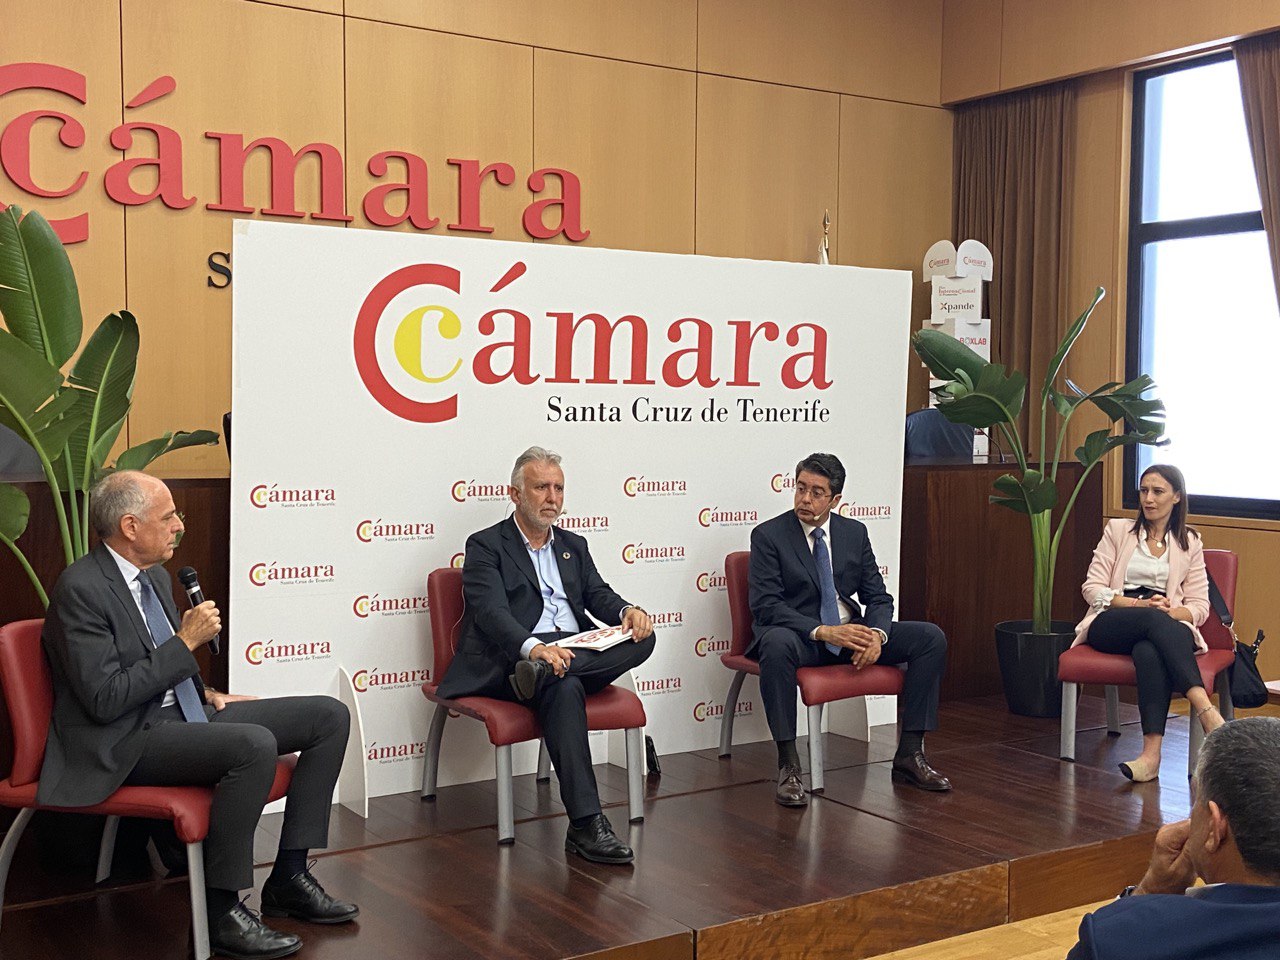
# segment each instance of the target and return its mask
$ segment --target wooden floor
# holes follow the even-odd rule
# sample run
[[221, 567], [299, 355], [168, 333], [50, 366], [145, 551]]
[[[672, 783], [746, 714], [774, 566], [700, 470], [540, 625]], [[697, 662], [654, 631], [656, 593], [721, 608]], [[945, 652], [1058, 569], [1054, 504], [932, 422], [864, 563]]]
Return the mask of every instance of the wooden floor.
[[[655, 958], [836, 957], [857, 960], [1102, 900], [1140, 877], [1157, 827], [1188, 815], [1187, 718], [1171, 718], [1161, 779], [1134, 786], [1115, 767], [1139, 750], [1136, 709], [1123, 705], [1124, 735], [1107, 737], [1101, 700], [1081, 700], [1076, 764], [1058, 760], [1057, 721], [1012, 717], [997, 698], [943, 704], [941, 728], [926, 741], [930, 759], [956, 785], [953, 794], [929, 794], [890, 782], [894, 728], [880, 728], [870, 744], [828, 736], [826, 790], [801, 812], [778, 807], [772, 799], [776, 763], [772, 743], [743, 744], [723, 761], [711, 750], [662, 757], [662, 776], [646, 782], [645, 823], [627, 827], [625, 774], [618, 767], [597, 767], [601, 795], [617, 829], [637, 849], [634, 867], [595, 866], [563, 852], [565, 817], [554, 786], [516, 779], [516, 844], [496, 845], [496, 805], [491, 783], [442, 788], [434, 804], [409, 793], [372, 800], [367, 821], [336, 807], [330, 844], [314, 871], [331, 892], [362, 905], [359, 923], [327, 928], [274, 921], [305, 936], [304, 959], [339, 960], [358, 958]], [[89, 867], [45, 863], [26, 837], [11, 875], [0, 931], [0, 958], [181, 960], [190, 954], [186, 880], [117, 881], [94, 889]], [[274, 856], [279, 815], [263, 818], [256, 843], [262, 861]]]

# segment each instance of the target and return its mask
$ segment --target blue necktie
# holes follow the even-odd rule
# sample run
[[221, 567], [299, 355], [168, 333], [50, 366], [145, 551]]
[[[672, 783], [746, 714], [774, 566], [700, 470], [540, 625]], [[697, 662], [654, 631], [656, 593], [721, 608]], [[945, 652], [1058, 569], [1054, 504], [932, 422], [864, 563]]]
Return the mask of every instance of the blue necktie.
[[[840, 625], [840, 616], [830, 557], [823, 528], [814, 528], [811, 534], [814, 541], [813, 556], [817, 567], [820, 590], [820, 614], [823, 625]], [[833, 654], [839, 655], [843, 648], [826, 642], [825, 647]]]
[[[156, 647], [172, 638], [174, 634], [171, 623], [165, 613], [148, 577], [143, 573], [139, 573], [137, 580], [141, 588], [142, 607], [153, 645]], [[174, 685], [175, 697], [186, 722], [207, 722], [207, 718], [201, 705], [194, 682], [190, 677]]]

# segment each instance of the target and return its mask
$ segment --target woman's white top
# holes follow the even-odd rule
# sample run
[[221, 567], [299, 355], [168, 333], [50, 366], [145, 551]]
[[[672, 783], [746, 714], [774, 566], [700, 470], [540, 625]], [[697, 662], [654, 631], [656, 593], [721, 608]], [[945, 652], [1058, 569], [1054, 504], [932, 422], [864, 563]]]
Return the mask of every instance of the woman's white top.
[[[1126, 569], [1124, 580], [1124, 590], [1146, 587], [1164, 596], [1167, 591], [1169, 572], [1168, 549], [1160, 558], [1153, 555], [1145, 539], [1139, 542]], [[1103, 589], [1095, 600], [1094, 606], [1101, 610], [1107, 608], [1115, 596], [1124, 592]]]

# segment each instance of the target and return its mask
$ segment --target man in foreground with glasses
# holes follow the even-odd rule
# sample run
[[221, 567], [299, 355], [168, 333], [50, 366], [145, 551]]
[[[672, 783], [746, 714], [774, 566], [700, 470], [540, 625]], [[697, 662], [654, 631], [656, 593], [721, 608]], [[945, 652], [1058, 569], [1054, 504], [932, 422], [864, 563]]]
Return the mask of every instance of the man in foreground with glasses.
[[939, 686], [945, 664], [946, 638], [938, 626], [923, 622], [893, 622], [894, 601], [886, 590], [864, 523], [834, 513], [840, 502], [847, 473], [838, 458], [829, 453], [814, 453], [797, 463], [793, 509], [755, 527], [751, 536], [749, 586], [754, 638], [746, 653], [760, 662], [760, 686], [769, 727], [777, 746], [779, 770], [776, 799], [783, 806], [801, 807], [807, 804], [796, 745], [796, 672], [800, 667], [851, 664], [858, 670], [874, 664], [906, 665], [900, 742], [892, 766], [892, 778], [927, 791], [950, 791], [951, 783], [928, 764], [923, 751], [924, 733], [936, 728]]
[[207, 785], [215, 787], [203, 857], [212, 952], [241, 960], [268, 960], [297, 952], [302, 943], [296, 935], [272, 930], [242, 905], [239, 891], [253, 886], [253, 835], [275, 778], [278, 755], [301, 751], [287, 796], [277, 860], [262, 890], [262, 913], [326, 924], [355, 919], [359, 908], [329, 896], [308, 871], [308, 850], [326, 846], [332, 795], [348, 741], [349, 715], [345, 706], [329, 696], [257, 698], [215, 692], [202, 684], [194, 653], [221, 632], [220, 612], [208, 600], [178, 616], [164, 563], [171, 558], [184, 525], [165, 483], [139, 471], [118, 471], [100, 480], [91, 491], [91, 522], [102, 543], [62, 572], [52, 594], [42, 635], [53, 679], [54, 704], [37, 799], [43, 805], [72, 807], [96, 805], [122, 785]]

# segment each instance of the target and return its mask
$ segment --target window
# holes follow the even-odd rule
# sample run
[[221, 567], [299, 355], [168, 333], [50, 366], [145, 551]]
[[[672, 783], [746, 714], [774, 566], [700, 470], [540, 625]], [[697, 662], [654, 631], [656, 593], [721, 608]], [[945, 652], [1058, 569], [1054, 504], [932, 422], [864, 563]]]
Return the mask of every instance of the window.
[[1152, 462], [1172, 462], [1185, 471], [1195, 513], [1280, 519], [1280, 448], [1273, 425], [1272, 359], [1280, 353], [1280, 320], [1234, 59], [1227, 53], [1136, 74], [1134, 88], [1128, 284], [1127, 377], [1150, 373], [1167, 408], [1167, 447], [1125, 448], [1126, 507], [1136, 507], [1137, 476]]

